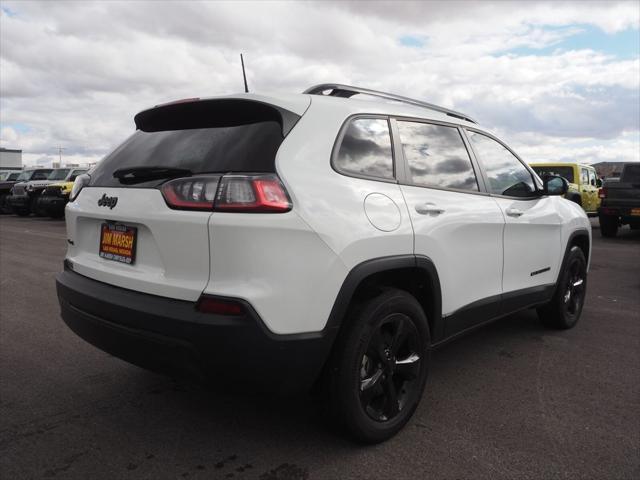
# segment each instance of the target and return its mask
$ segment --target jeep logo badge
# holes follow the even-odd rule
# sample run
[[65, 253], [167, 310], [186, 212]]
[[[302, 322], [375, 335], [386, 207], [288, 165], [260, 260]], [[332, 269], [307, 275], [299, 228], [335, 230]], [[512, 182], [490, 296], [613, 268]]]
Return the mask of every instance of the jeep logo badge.
[[118, 197], [109, 197], [105, 194], [103, 194], [103, 195], [98, 201], [98, 206], [102, 206], [111, 208], [112, 209], [116, 206], [118, 199]]

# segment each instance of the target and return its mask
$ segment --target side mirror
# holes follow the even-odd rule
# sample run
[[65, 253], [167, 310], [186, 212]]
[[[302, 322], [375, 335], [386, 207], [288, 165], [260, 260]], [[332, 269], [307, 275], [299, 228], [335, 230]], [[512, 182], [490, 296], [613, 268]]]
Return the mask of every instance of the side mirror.
[[564, 177], [552, 175], [547, 175], [543, 177], [543, 195], [564, 195], [568, 190], [569, 183]]
[[596, 178], [595, 186], [599, 188], [602, 187], [603, 182], [602, 181], [599, 177], [597, 180]]

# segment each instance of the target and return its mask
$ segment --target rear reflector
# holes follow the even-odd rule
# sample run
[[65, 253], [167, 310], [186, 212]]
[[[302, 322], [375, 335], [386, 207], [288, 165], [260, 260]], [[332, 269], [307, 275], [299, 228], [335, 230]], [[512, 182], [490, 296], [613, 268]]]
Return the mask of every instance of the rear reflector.
[[226, 315], [231, 315], [235, 316], [243, 314], [244, 310], [242, 304], [238, 302], [230, 300], [225, 300], [213, 297], [201, 296], [196, 305], [197, 310], [203, 313]]
[[603, 199], [606, 198], [607, 193], [607, 189], [603, 187], [603, 188], [600, 189], [598, 193], [599, 198]]
[[225, 176], [215, 175], [204, 175], [175, 179], [167, 182], [160, 187], [163, 196], [169, 207], [174, 209], [252, 213], [282, 213], [291, 210], [292, 204], [284, 187], [277, 176], [273, 174], [245, 175], [230, 174]]

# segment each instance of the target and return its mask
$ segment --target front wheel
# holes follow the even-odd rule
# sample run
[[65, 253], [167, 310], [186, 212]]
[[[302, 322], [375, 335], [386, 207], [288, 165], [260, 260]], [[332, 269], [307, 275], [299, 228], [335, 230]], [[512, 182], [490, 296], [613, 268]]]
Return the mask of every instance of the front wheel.
[[328, 386], [329, 404], [332, 416], [356, 440], [367, 443], [377, 443], [388, 439], [394, 435], [408, 422], [418, 405], [423, 393], [428, 371], [430, 338], [427, 319], [422, 308], [415, 298], [404, 290], [386, 289], [356, 307], [346, 320], [348, 324], [337, 341], [330, 363]]
[[574, 245], [569, 252], [567, 260], [559, 279], [553, 299], [546, 305], [537, 309], [538, 315], [543, 324], [549, 327], [559, 329], [568, 329], [574, 327], [579, 320], [586, 296], [587, 278], [586, 259], [581, 249]]

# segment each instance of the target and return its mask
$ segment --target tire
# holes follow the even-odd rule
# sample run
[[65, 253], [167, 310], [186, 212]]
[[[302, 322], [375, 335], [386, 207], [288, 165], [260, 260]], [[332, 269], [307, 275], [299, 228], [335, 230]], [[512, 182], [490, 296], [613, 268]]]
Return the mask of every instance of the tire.
[[600, 215], [599, 218], [601, 236], [609, 238], [615, 237], [617, 233], [618, 227], [618, 216], [612, 216]]
[[430, 342], [428, 321], [422, 308], [415, 298], [407, 292], [396, 289], [383, 289], [377, 295], [356, 306], [347, 316], [347, 325], [338, 338], [330, 360], [326, 383], [329, 412], [333, 420], [357, 441], [365, 443], [378, 443], [390, 438], [403, 428], [415, 411], [422, 396], [428, 373]]
[[560, 275], [554, 296], [548, 304], [537, 309], [538, 315], [542, 323], [548, 327], [558, 329], [570, 329], [576, 325], [580, 317], [586, 296], [587, 282], [586, 260], [582, 251], [579, 247], [573, 246], [570, 250], [563, 269]]
[[14, 209], [15, 213], [20, 216], [25, 217], [30, 215], [30, 209], [26, 208], [22, 208], [18, 209]]
[[7, 202], [7, 198], [10, 196], [7, 194], [4, 194], [0, 195], [0, 214], [7, 214], [12, 213], [12, 211], [11, 207], [10, 207]]

